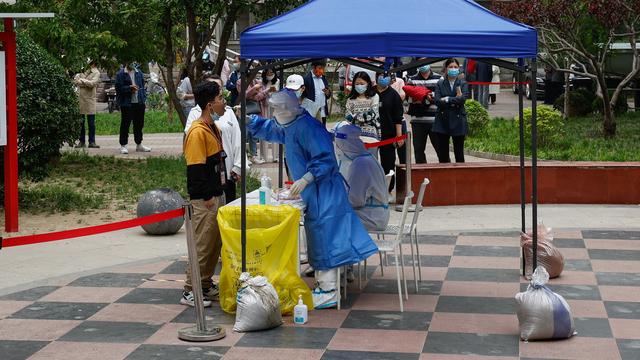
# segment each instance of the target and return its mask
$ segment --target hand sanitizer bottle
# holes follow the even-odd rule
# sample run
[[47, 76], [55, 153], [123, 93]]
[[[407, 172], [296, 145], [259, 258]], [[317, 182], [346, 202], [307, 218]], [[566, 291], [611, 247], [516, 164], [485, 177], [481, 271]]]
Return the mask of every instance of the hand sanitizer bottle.
[[259, 204], [262, 205], [267, 205], [271, 204], [271, 179], [264, 174], [261, 178], [261, 185], [259, 189]]
[[307, 305], [304, 304], [302, 299], [302, 295], [299, 295], [299, 299], [298, 303], [294, 308], [294, 323], [299, 325], [306, 324], [308, 320], [308, 310]]

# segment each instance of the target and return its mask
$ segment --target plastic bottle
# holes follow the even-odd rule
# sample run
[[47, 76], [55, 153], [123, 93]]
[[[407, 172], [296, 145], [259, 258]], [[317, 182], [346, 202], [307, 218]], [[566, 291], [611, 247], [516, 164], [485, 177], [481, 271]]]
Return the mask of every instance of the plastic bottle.
[[307, 305], [304, 304], [302, 299], [302, 295], [299, 295], [299, 299], [298, 303], [294, 308], [294, 323], [299, 325], [306, 324], [308, 320], [308, 310]]
[[271, 179], [265, 175], [263, 174], [261, 178], [261, 185], [259, 189], [259, 204], [262, 205], [267, 205], [271, 204]]

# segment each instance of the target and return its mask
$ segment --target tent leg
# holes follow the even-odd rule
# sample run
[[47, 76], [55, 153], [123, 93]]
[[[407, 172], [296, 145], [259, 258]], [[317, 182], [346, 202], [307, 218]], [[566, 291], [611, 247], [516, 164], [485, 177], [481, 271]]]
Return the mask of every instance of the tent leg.
[[241, 129], [241, 250], [242, 272], [246, 272], [246, 231], [247, 227], [246, 200], [246, 195], [247, 187], [246, 178], [247, 174], [246, 169], [247, 165], [246, 160], [247, 128], [246, 119], [246, 92], [248, 85], [248, 63], [245, 59], [241, 59], [241, 90], [239, 96], [241, 107], [240, 127]]
[[[524, 104], [524, 89], [522, 83], [524, 80], [523, 74], [520, 70], [517, 74], [518, 90], [519, 127], [520, 149], [520, 188], [521, 210], [521, 232], [526, 232], [526, 195], [525, 152], [524, 123], [524, 116], [523, 112]], [[526, 276], [525, 269], [526, 268], [525, 251], [522, 247], [522, 272], [523, 276]], [[518, 65], [524, 67], [524, 59], [520, 58], [518, 61]]]
[[[284, 186], [284, 147], [282, 144], [278, 144], [279, 151], [278, 152], [278, 185], [281, 190]], [[280, 90], [284, 88], [285, 81], [284, 76], [284, 69], [280, 68], [278, 76], [280, 80]]]
[[538, 194], [537, 179], [538, 175], [537, 168], [537, 90], [536, 78], [537, 72], [537, 61], [533, 57], [532, 62], [531, 75], [532, 79], [531, 88], [532, 109], [531, 128], [531, 133], [532, 141], [531, 145], [532, 155], [531, 178], [532, 184], [532, 215], [533, 251], [532, 270], [535, 270], [537, 266], [537, 242], [538, 238], [537, 229], [537, 210]]

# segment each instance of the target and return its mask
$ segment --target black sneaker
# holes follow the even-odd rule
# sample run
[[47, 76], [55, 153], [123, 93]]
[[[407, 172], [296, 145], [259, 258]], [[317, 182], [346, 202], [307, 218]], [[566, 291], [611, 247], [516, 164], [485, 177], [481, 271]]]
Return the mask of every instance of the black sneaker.
[[100, 148], [100, 146], [95, 143], [89, 143], [88, 148]]
[[215, 301], [219, 300], [219, 289], [217, 284], [213, 284], [209, 289], [203, 289], [203, 296], [205, 300], [211, 301]]
[[[180, 302], [181, 304], [186, 305], [193, 307], [195, 306], [193, 291], [189, 292], [183, 291], [182, 298], [181, 296]], [[203, 299], [203, 304], [205, 308], [211, 306], [211, 301], [206, 299]]]

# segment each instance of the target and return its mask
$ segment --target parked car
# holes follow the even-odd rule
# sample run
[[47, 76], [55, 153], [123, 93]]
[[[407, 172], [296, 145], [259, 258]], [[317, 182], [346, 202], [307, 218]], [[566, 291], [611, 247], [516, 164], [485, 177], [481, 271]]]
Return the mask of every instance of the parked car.
[[[538, 99], [543, 99], [545, 96], [545, 81], [546, 75], [544, 62], [538, 62], [538, 66], [536, 78], [536, 93]], [[591, 88], [594, 82], [590, 78], [573, 74], [569, 74], [569, 84], [571, 89], [582, 88], [580, 87]], [[525, 95], [527, 99], [531, 99], [531, 73], [526, 73], [524, 82], [528, 83], [524, 85]], [[512, 90], [514, 94], [518, 94], [518, 86], [514, 84]], [[577, 65], [571, 65], [572, 69], [580, 72], [580, 67]], [[513, 83], [517, 82], [516, 74], [514, 72], [512, 79]]]

